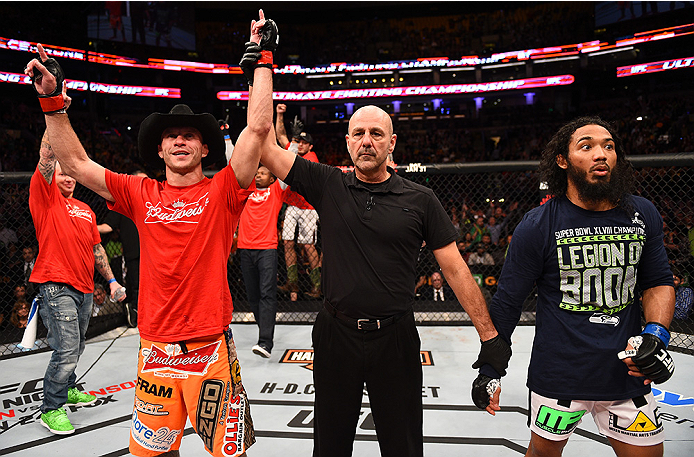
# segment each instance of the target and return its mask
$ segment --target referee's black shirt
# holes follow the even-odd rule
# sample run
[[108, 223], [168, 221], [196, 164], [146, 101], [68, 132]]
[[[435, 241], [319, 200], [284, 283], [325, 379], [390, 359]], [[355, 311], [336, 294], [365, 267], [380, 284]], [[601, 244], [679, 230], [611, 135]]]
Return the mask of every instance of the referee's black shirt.
[[432, 251], [456, 241], [457, 234], [450, 219], [432, 190], [402, 178], [388, 167], [391, 177], [383, 183], [373, 184], [358, 181], [354, 172], [344, 173], [340, 169], [297, 157], [285, 181], [317, 210], [320, 217], [323, 255], [322, 278], [323, 295], [334, 307], [353, 318], [381, 319], [410, 310], [414, 297], [414, 287], [416, 280], [416, 262], [423, 239]]

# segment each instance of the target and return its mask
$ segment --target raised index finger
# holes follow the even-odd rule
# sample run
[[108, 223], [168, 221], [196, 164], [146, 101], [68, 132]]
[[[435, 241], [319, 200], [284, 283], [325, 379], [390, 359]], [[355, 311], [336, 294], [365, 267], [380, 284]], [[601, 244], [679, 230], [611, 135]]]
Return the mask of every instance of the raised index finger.
[[259, 21], [261, 21], [265, 19], [264, 17], [264, 13], [262, 9], [259, 9]]
[[45, 61], [48, 57], [43, 47], [39, 42], [37, 45], [37, 46], [40, 58], [41, 58], [41, 61]]

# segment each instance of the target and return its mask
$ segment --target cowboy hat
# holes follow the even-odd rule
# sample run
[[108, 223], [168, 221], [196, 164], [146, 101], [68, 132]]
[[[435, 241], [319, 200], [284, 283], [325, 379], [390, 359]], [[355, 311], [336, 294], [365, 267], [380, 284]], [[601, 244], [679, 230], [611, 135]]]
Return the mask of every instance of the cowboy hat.
[[217, 162], [225, 157], [225, 141], [217, 120], [213, 115], [208, 113], [196, 114], [185, 104], [176, 104], [169, 113], [152, 113], [141, 122], [138, 137], [138, 146], [140, 157], [151, 167], [161, 169], [165, 167], [164, 160], [158, 155], [158, 148], [162, 140], [161, 136], [165, 129], [172, 127], [194, 127], [202, 134], [202, 143], [208, 146], [209, 152], [207, 156], [202, 158], [202, 166], [205, 167]]

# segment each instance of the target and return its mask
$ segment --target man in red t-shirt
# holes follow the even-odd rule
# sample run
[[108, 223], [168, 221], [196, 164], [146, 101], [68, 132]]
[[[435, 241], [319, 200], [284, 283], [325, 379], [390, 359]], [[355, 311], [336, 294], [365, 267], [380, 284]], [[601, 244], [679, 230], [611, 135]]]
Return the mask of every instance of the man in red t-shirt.
[[275, 178], [266, 167], [260, 165], [255, 177], [256, 190], [249, 197], [239, 223], [238, 250], [248, 300], [259, 328], [258, 342], [251, 350], [262, 357], [269, 358], [272, 350], [277, 307], [277, 253], [278, 239], [277, 220], [287, 186]]
[[74, 433], [74, 429], [63, 408], [63, 404], [76, 405], [87, 405], [95, 402], [97, 397], [83, 393], [76, 388], [75, 370], [80, 356], [84, 350], [86, 340], [85, 336], [92, 311], [95, 267], [109, 284], [112, 298], [120, 287], [112, 272], [96, 226], [96, 218], [90, 206], [72, 197], [76, 183], [73, 178], [63, 172], [55, 156], [45, 133], [40, 148], [40, 159], [30, 184], [29, 204], [39, 246], [39, 251], [29, 281], [38, 285], [39, 313], [48, 332], [47, 337], [48, 344], [54, 351], [44, 376], [40, 423], [53, 433], [62, 435]]
[[[302, 248], [309, 262], [312, 289], [306, 294], [314, 298], [320, 298], [320, 273], [321, 259], [316, 249], [318, 216], [314, 208], [300, 195], [290, 189], [285, 196], [285, 202], [288, 206], [285, 211], [283, 225], [282, 236], [284, 247], [285, 262], [287, 270], [287, 283], [279, 288], [286, 292], [299, 292], [297, 256], [295, 249], [295, 240]], [[276, 108], [276, 134], [277, 140], [281, 146], [312, 162], [319, 162], [316, 154], [313, 150], [313, 140], [311, 135], [303, 131], [303, 124], [296, 120], [292, 127], [292, 142], [289, 141], [284, 124], [284, 115], [287, 106], [279, 103]]]
[[[110, 208], [128, 217], [136, 224], [140, 237], [140, 289], [138, 319], [141, 341], [138, 360], [138, 375], [130, 437], [130, 452], [141, 457], [169, 453], [177, 455], [186, 422], [188, 418], [211, 455], [228, 457], [244, 455], [255, 439], [252, 421], [229, 324], [233, 307], [226, 274], [227, 261], [233, 241], [233, 232], [252, 187], [263, 143], [272, 127], [272, 112], [261, 108], [272, 103], [272, 57], [279, 38], [275, 22], [265, 19], [261, 9], [260, 20], [251, 22], [251, 36], [240, 64], [251, 85], [247, 116], [248, 126], [240, 135], [229, 163], [210, 180], [203, 173], [203, 167], [224, 159], [225, 142], [217, 121], [210, 113], [196, 114], [186, 105], [177, 105], [168, 113], [153, 113], [141, 123], [138, 138], [139, 155], [151, 166], [165, 169], [166, 181], [113, 173], [89, 159], [64, 113], [65, 93], [62, 71], [54, 59], [49, 59], [42, 46], [38, 45], [41, 61], [34, 59], [26, 66], [25, 73], [32, 78], [44, 111], [47, 127], [55, 153], [67, 171], [79, 181], [105, 198]], [[157, 405], [157, 414], [152, 414], [152, 405]], [[253, 97], [254, 88], [262, 95]]]

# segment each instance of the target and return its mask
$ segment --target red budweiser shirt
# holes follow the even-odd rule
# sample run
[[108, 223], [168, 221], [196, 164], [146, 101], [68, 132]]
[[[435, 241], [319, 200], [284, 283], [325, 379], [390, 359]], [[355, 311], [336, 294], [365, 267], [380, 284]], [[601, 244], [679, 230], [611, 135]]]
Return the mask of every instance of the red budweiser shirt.
[[211, 179], [207, 178], [191, 186], [177, 187], [151, 179], [115, 173], [106, 170], [106, 184], [116, 203], [107, 202], [110, 208], [132, 219], [138, 228], [141, 252], [138, 327], [141, 335], [150, 341], [174, 342], [221, 333], [231, 321], [233, 306], [227, 280], [227, 261], [233, 241], [233, 233], [248, 196], [254, 188], [241, 189], [231, 166], [227, 166]]
[[[301, 195], [293, 191], [289, 188], [285, 194], [284, 198], [284, 202], [291, 206], [294, 206], [301, 209], [314, 209]], [[319, 163], [316, 153], [312, 150], [305, 154], [299, 156], [305, 159], [317, 163]]]
[[58, 189], [55, 174], [50, 186], [37, 168], [30, 181], [29, 205], [39, 245], [39, 252], [29, 280], [33, 283], [55, 282], [67, 284], [84, 293], [92, 293], [94, 289], [94, 258], [93, 247], [101, 241], [96, 225], [95, 215], [87, 204], [73, 198], [65, 198]]
[[257, 189], [249, 196], [244, 210], [240, 218], [239, 226], [238, 249], [277, 249], [278, 244], [277, 221], [279, 212], [282, 206], [282, 198], [287, 190], [281, 188], [280, 180], [275, 180], [275, 182], [265, 189]]

